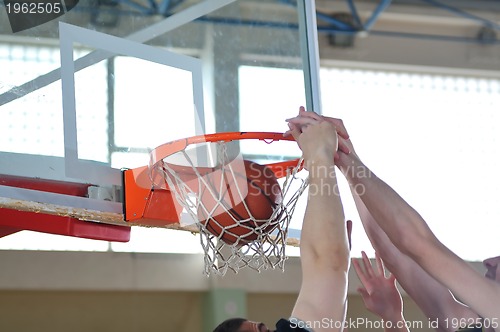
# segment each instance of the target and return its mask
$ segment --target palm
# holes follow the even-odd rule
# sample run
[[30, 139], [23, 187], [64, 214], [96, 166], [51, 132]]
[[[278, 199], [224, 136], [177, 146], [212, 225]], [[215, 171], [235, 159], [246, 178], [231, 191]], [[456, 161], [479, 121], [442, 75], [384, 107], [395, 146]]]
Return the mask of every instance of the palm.
[[369, 287], [372, 289], [371, 293], [361, 291], [361, 294], [365, 305], [368, 310], [381, 317], [390, 317], [396, 313], [402, 313], [402, 301], [399, 293], [396, 287], [394, 277], [386, 278], [382, 276], [382, 277], [372, 279]]
[[385, 269], [382, 261], [378, 255], [376, 255], [376, 265], [374, 268], [364, 252], [362, 254], [363, 258], [359, 260], [354, 260], [353, 264], [358, 275], [364, 287], [360, 287], [358, 291], [362, 296], [366, 308], [370, 311], [386, 320], [391, 320], [400, 316], [403, 308], [402, 298], [396, 286], [395, 277], [390, 274], [387, 278], [385, 275]]

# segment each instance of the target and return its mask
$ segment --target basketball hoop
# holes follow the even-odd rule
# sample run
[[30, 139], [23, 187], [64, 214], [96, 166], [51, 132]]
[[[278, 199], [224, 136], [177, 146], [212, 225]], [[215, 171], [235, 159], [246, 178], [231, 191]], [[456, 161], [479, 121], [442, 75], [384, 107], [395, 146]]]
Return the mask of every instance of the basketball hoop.
[[279, 268], [284, 269], [288, 227], [298, 200], [308, 184], [306, 180], [296, 175], [302, 168], [302, 159], [298, 158], [269, 163], [267, 159], [263, 158], [265, 165], [244, 159], [240, 152], [240, 141], [253, 140], [253, 144], [257, 143], [266, 145], [279, 141], [293, 141], [293, 137], [283, 137], [283, 133], [253, 132], [230, 132], [196, 136], [174, 141], [161, 145], [152, 151], [148, 172], [149, 181], [143, 185], [152, 187], [151, 191], [160, 190], [169, 191], [176, 202], [172, 207], [177, 209], [176, 214], [185, 216], [178, 219], [182, 228], [197, 227], [204, 254], [206, 276], [214, 273], [222, 276], [230, 269], [236, 273], [245, 266], [258, 271]]

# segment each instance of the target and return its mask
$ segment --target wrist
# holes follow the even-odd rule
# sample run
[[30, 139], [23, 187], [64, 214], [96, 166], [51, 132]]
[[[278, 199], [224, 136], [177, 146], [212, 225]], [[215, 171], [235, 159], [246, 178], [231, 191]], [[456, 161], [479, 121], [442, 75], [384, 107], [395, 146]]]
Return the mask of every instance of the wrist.
[[365, 177], [371, 177], [371, 172], [362, 162], [356, 155], [352, 154], [347, 155], [343, 154], [340, 159], [336, 164], [348, 181], [356, 181], [361, 179]]
[[326, 154], [318, 153], [313, 156], [306, 158], [305, 159], [305, 165], [307, 169], [313, 168], [316, 167], [334, 167], [335, 165], [334, 159], [332, 158], [330, 154]]

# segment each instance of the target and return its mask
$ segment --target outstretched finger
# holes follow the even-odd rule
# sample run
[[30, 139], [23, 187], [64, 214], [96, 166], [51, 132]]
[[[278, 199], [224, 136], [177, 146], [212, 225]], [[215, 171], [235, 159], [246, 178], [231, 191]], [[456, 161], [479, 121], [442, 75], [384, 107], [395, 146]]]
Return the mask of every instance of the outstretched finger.
[[385, 269], [384, 264], [381, 258], [378, 254], [379, 253], [375, 252], [376, 264], [377, 267], [381, 274], [385, 276]]
[[355, 269], [356, 273], [362, 282], [361, 278], [366, 278], [366, 273], [360, 263], [360, 259], [356, 258], [352, 258], [352, 263]]
[[369, 278], [365, 271], [361, 266], [360, 261], [360, 259], [352, 259], [352, 262], [355, 269], [355, 271], [358, 276], [358, 277], [365, 288], [367, 293], [370, 294], [371, 292]]
[[371, 262], [368, 257], [364, 251], [362, 251], [362, 259], [364, 263], [367, 274], [371, 277], [373, 277], [375, 273], [374, 272], [373, 267], [371, 263]]

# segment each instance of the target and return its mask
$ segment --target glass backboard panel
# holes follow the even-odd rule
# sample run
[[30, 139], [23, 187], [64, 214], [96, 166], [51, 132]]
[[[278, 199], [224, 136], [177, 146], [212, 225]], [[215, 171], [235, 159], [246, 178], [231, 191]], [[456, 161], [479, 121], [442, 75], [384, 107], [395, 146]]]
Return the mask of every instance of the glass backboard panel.
[[[271, 102], [273, 90], [280, 95], [289, 92], [293, 97], [281, 107], [304, 105], [307, 99], [304, 80], [308, 78], [304, 69], [304, 43], [300, 27], [303, 8], [278, 1], [174, 1], [163, 15], [148, 10], [150, 2], [137, 2], [137, 7], [126, 3], [79, 1], [75, 7], [59, 18], [19, 32], [14, 32], [7, 19], [0, 22], [0, 107], [3, 131], [0, 148], [1, 158], [11, 160], [10, 166], [2, 163], [0, 173], [23, 176], [86, 182], [98, 185], [120, 185], [119, 169], [147, 165], [150, 151], [159, 145], [172, 140], [199, 134], [232, 131], [285, 131], [283, 119], [275, 119], [272, 115], [277, 101]], [[246, 103], [239, 98], [241, 89], [251, 90], [267, 82], [273, 85], [253, 97], [263, 100], [258, 114], [267, 114], [267, 119], [240, 114]], [[264, 68], [293, 69], [293, 78], [274, 79]], [[253, 83], [242, 87], [239, 79], [242, 70], [254, 78]], [[256, 155], [251, 146], [242, 146], [243, 154]], [[54, 171], [53, 163], [64, 165]]]

